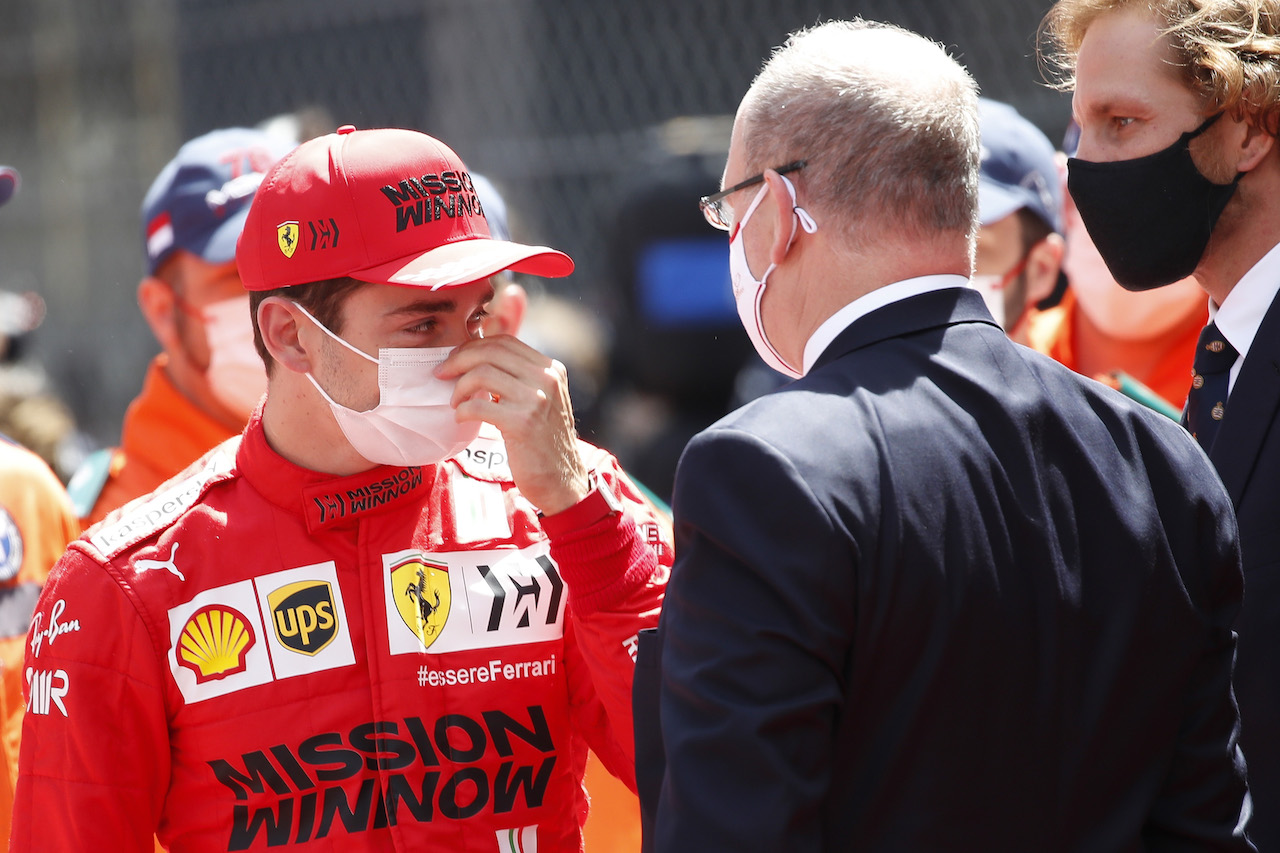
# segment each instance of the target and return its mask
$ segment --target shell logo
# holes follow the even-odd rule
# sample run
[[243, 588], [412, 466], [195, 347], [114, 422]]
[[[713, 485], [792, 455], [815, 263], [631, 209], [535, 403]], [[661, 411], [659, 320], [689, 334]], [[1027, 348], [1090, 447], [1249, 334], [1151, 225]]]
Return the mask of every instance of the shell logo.
[[245, 670], [247, 654], [256, 642], [252, 629], [244, 616], [235, 609], [225, 605], [214, 604], [203, 607], [190, 617], [180, 633], [177, 657], [180, 663], [194, 672], [198, 683], [219, 679]]

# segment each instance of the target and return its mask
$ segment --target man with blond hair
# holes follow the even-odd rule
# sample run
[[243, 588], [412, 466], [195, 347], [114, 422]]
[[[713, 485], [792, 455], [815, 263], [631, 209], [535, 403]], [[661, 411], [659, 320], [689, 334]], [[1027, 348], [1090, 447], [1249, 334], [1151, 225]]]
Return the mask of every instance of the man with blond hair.
[[1007, 339], [967, 280], [974, 256], [979, 148], [975, 84], [938, 45], [895, 27], [854, 20], [796, 33], [765, 65], [738, 109], [721, 189], [702, 200], [709, 221], [730, 231], [729, 264], [741, 316], [760, 355], [797, 380], [731, 414], [690, 441], [675, 483], [676, 557], [657, 633], [642, 633], [635, 678], [637, 779], [651, 848], [664, 851], [1251, 850], [1245, 831], [1249, 810], [1231, 689], [1233, 622], [1242, 592], [1236, 533], [1227, 496], [1192, 439], [1172, 421]]
[[1273, 0], [1062, 0], [1051, 9], [1044, 25], [1045, 47], [1062, 72], [1062, 86], [1074, 90], [1073, 111], [1082, 131], [1075, 159], [1069, 162], [1069, 186], [1083, 221], [1116, 280], [1131, 290], [1160, 287], [1192, 274], [1209, 296], [1210, 321], [1198, 341], [1184, 422], [1210, 457], [1228, 490], [1238, 515], [1246, 594], [1240, 618], [1236, 686], [1242, 723], [1241, 738], [1257, 815], [1250, 832], [1261, 851], [1280, 850], [1280, 670], [1273, 661], [1280, 644], [1280, 526], [1274, 521], [1280, 501], [1280, 433], [1275, 427], [1280, 405], [1280, 146], [1280, 6]]

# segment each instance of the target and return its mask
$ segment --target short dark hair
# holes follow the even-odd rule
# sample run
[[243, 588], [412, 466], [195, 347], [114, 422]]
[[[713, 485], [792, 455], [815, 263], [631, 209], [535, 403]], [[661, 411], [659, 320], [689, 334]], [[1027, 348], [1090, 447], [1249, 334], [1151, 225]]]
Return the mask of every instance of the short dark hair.
[[1023, 258], [1035, 246], [1056, 231], [1045, 220], [1028, 208], [1024, 207], [1017, 211], [1022, 242], [1022, 254]]
[[342, 308], [349, 296], [369, 283], [346, 277], [261, 291], [250, 291], [250, 306], [255, 348], [263, 361], [269, 377], [276, 364], [265, 346], [257, 319], [257, 311], [260, 304], [267, 298], [275, 296], [297, 303], [307, 310], [316, 320], [335, 334], [342, 334]]

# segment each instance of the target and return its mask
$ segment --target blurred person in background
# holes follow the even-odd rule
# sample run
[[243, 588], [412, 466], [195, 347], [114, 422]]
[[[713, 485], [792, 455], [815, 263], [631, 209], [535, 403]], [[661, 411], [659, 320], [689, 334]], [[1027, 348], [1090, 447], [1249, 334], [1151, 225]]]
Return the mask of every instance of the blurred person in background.
[[1196, 342], [1183, 422], [1209, 456], [1231, 498], [1238, 520], [1246, 586], [1235, 675], [1243, 748], [1256, 813], [1250, 832], [1261, 853], [1280, 851], [1280, 629], [1280, 401], [1280, 99], [1280, 6], [1273, 0], [1060, 0], [1048, 12], [1042, 30], [1041, 52], [1059, 69], [1061, 87], [1072, 91], [1072, 112], [1080, 130], [1076, 156], [1068, 161], [1068, 187], [1082, 221], [1115, 281], [1130, 291], [1175, 287], [1190, 275], [1209, 296], [1209, 321]]
[[147, 271], [137, 288], [138, 306], [162, 349], [148, 369], [141, 392], [130, 405], [121, 428], [121, 446], [91, 453], [67, 487], [86, 527], [128, 501], [152, 491], [216, 445], [240, 433], [266, 387], [266, 374], [254, 348], [248, 302], [234, 260], [235, 245], [256, 190], [266, 170], [293, 146], [282, 137], [254, 129], [234, 128], [213, 131], [184, 144], [151, 184], [141, 208], [142, 242]]
[[55, 391], [43, 366], [28, 350], [29, 341], [46, 318], [46, 306], [42, 297], [34, 291], [21, 292], [0, 291], [0, 432], [40, 456], [64, 482], [70, 479], [93, 446], [92, 440], [78, 429], [70, 408]]
[[981, 152], [979, 179], [979, 223], [973, 286], [980, 291], [993, 317], [1016, 343], [1028, 344], [1028, 323], [1038, 305], [1054, 296], [1063, 256], [1061, 185], [1052, 144], [1038, 128], [1007, 104], [982, 97], [979, 101]]
[[689, 438], [734, 407], [739, 383], [752, 386], [750, 395], [785, 379], [759, 360], [739, 324], [726, 269], [727, 255], [723, 239], [687, 201], [716, 179], [703, 157], [671, 154], [660, 149], [655, 162], [618, 190], [618, 214], [607, 232], [610, 267], [619, 292], [610, 351], [610, 371], [600, 419], [602, 442], [618, 455], [628, 472], [651, 487], [662, 500], [669, 501], [677, 461]]
[[[25, 643], [40, 592], [52, 566], [79, 531], [79, 526], [61, 482], [44, 460], [0, 433], [0, 758], [0, 838], [8, 839], [14, 788], [18, 769], [19, 743], [25, 706], [23, 687], [31, 678], [23, 669]], [[27, 320], [12, 315], [29, 310], [28, 301], [0, 299], [0, 323], [10, 328], [28, 326]], [[0, 207], [9, 201], [18, 188], [17, 171], [0, 165]]]
[[[51, 467], [62, 482], [66, 482], [82, 461], [93, 443], [77, 429], [70, 409], [53, 390], [43, 366], [31, 357], [28, 349], [32, 334], [45, 321], [46, 307], [43, 298], [35, 291], [15, 292], [0, 290], [0, 432], [35, 453]], [[0, 165], [0, 205], [16, 194], [22, 183], [17, 169]]]
[[[1208, 319], [1207, 298], [1194, 279], [1189, 277], [1162, 288], [1144, 291], [1128, 291], [1115, 282], [1082, 223], [1068, 191], [1064, 196], [1064, 229], [1066, 248], [1063, 269], [1069, 285], [1059, 305], [1031, 316], [1029, 344], [1082, 374], [1103, 381], [1175, 418], [1179, 417], [1187, 396], [1197, 338]], [[1069, 132], [1064, 146], [1071, 157], [1075, 154], [1075, 133]]]

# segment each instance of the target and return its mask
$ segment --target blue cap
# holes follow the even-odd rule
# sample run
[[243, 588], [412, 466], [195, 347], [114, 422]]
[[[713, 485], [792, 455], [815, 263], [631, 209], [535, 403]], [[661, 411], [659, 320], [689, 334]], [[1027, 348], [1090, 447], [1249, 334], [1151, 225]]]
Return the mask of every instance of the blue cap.
[[243, 227], [251, 200], [267, 170], [295, 145], [291, 141], [253, 129], [233, 128], [213, 131], [184, 144], [174, 159], [165, 166], [148, 190], [141, 209], [143, 245], [149, 274], [154, 275], [158, 267], [177, 249], [186, 250], [211, 263], [225, 263], [234, 260], [237, 239]]
[[19, 174], [16, 170], [11, 167], [5, 166], [0, 166], [0, 207], [9, 201], [17, 192], [21, 182]]
[[981, 143], [981, 158], [979, 180], [979, 217], [982, 225], [992, 224], [1025, 207], [1038, 216], [1055, 232], [1062, 233], [1062, 186], [1055, 160], [1055, 149], [1047, 137], [1010, 105], [981, 97], [979, 104]]

